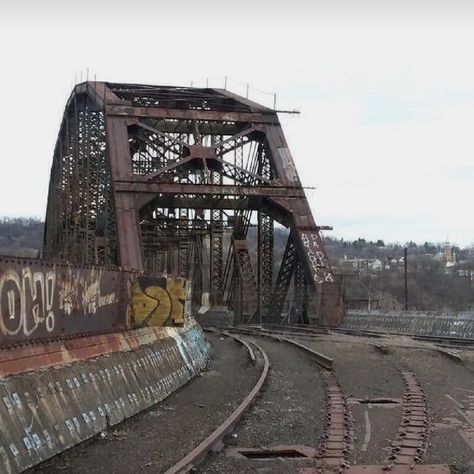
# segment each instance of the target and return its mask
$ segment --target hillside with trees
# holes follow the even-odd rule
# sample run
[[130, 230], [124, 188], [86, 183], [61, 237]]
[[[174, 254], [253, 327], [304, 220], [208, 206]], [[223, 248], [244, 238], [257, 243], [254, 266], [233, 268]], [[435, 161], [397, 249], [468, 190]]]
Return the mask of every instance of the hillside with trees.
[[44, 226], [44, 222], [38, 219], [32, 218], [2, 218], [0, 221], [0, 254], [24, 257], [37, 257], [42, 247]]

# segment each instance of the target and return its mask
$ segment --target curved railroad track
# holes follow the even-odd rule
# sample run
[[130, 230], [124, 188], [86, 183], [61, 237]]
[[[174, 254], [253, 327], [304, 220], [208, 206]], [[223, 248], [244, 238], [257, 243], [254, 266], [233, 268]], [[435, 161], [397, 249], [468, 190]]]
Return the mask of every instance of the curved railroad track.
[[[269, 371], [270, 365], [268, 357], [264, 350], [255, 343], [250, 341], [247, 341], [233, 334], [227, 332], [223, 332], [226, 336], [231, 337], [246, 347], [250, 358], [255, 365], [260, 358], [263, 367], [259, 378], [256, 383], [246, 397], [231, 415], [216, 429], [197, 446], [185, 456], [166, 471], [166, 474], [179, 474], [188, 472], [195, 468], [205, 457], [208, 452], [221, 444], [225, 436], [233, 432], [235, 426], [256, 399], [266, 380]], [[256, 349], [258, 355], [254, 354]]]
[[474, 339], [459, 338], [446, 336], [437, 336], [406, 333], [385, 333], [380, 331], [357, 329], [351, 329], [338, 327], [336, 328], [323, 326], [319, 327], [304, 325], [265, 324], [260, 326], [254, 325], [250, 327], [260, 327], [270, 331], [277, 332], [292, 333], [293, 336], [316, 337], [333, 333], [338, 334], [344, 334], [363, 337], [374, 338], [379, 338], [389, 336], [403, 336], [408, 337], [414, 340], [429, 342], [436, 344], [462, 348], [474, 348]]
[[[358, 474], [371, 469], [373, 473], [381, 473], [391, 471], [403, 474], [429, 471], [434, 474], [446, 474], [451, 472], [447, 465], [422, 465], [428, 444], [429, 426], [430, 423], [428, 403], [422, 386], [413, 371], [408, 368], [393, 364], [399, 375], [404, 387], [404, 394], [400, 402], [401, 416], [399, 426], [392, 440], [383, 464], [370, 466], [350, 464], [351, 452], [354, 448], [353, 427], [353, 419], [350, 407], [334, 371], [333, 359], [294, 339], [291, 337], [301, 337], [301, 330], [291, 327], [286, 330], [282, 327], [273, 328], [253, 327], [226, 327], [225, 333], [244, 335], [248, 337], [263, 337], [295, 346], [311, 356], [320, 367], [326, 395], [326, 418], [324, 431], [313, 457], [314, 467], [301, 469], [297, 472], [309, 474], [321, 474], [335, 470]], [[324, 330], [320, 331], [316, 329], [305, 336], [314, 339], [329, 333]]]

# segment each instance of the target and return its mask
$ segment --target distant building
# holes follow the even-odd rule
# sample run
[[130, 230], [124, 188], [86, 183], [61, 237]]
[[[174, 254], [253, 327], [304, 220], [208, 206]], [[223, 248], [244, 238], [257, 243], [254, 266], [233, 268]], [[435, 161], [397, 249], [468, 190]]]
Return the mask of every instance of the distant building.
[[367, 274], [373, 272], [378, 272], [383, 269], [383, 265], [381, 260], [377, 258], [373, 259], [355, 258], [351, 259], [347, 258], [347, 255], [344, 255], [344, 258], [339, 261], [339, 267], [342, 273], [350, 273]]
[[448, 268], [453, 267], [458, 261], [458, 256], [451, 245], [449, 241], [444, 242], [442, 250], [436, 254], [435, 259], [441, 262]]
[[384, 268], [388, 270], [389, 269], [396, 269], [403, 268], [404, 266], [404, 261], [405, 263], [404, 257], [398, 257], [400, 258], [392, 257], [387, 257], [386, 264], [385, 262]]

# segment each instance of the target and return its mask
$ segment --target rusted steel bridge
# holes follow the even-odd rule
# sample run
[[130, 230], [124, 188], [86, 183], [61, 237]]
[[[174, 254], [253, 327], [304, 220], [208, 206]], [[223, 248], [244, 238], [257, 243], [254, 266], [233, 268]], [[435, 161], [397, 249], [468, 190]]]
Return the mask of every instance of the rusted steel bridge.
[[[17, 474], [101, 433], [100, 449], [68, 455], [67, 472], [97, 472], [98, 468], [126, 473], [153, 466], [154, 472], [189, 472], [212, 450], [227, 443], [224, 453], [210, 455], [202, 472], [253, 472], [260, 461], [277, 468], [274, 472], [313, 474], [347, 473], [448, 474], [470, 468], [474, 441], [472, 362], [473, 315], [368, 314], [348, 311], [343, 315], [342, 281], [334, 275], [279, 122], [277, 112], [223, 90], [86, 82], [75, 87], [67, 103], [53, 157], [42, 260], [0, 256], [0, 473]], [[104, 441], [116, 425], [142, 411], [152, 409], [181, 387], [189, 393], [176, 402], [167, 424], [164, 410], [159, 420], [139, 418], [124, 445]], [[282, 253], [275, 246], [276, 226], [285, 227], [286, 245]], [[251, 364], [241, 361], [246, 354], [224, 340], [226, 336], [246, 347]], [[42, 464], [39, 472], [52, 472], [50, 464]], [[50, 461], [64, 471], [60, 457]], [[225, 440], [235, 430], [235, 439]]]
[[[44, 258], [64, 259], [73, 263], [120, 266], [126, 269], [184, 276], [192, 281], [194, 309], [201, 314], [222, 311], [232, 314], [234, 322], [273, 322], [338, 324], [343, 311], [341, 281], [333, 274], [322, 241], [275, 110], [269, 109], [226, 90], [93, 82], [86, 82], [75, 87], [67, 103], [55, 150], [51, 174], [44, 243]], [[274, 251], [274, 225], [280, 225], [288, 229], [288, 238], [284, 254], [278, 259]], [[282, 315], [285, 302], [291, 292], [291, 305]]]

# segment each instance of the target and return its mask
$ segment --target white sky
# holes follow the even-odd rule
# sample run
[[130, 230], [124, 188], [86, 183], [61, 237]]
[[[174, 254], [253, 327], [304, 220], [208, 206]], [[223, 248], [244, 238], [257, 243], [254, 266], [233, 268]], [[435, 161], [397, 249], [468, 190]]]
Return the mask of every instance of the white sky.
[[303, 184], [317, 189], [307, 192], [318, 224], [334, 226], [333, 236], [420, 242], [450, 240], [462, 245], [474, 242], [474, 221], [470, 214], [474, 180], [474, 8], [466, 1], [370, 1], [318, 0], [214, 2], [158, 1], [51, 1], [16, 0], [9, 5], [0, 4], [0, 83], [2, 111], [0, 118], [0, 216], [44, 215], [52, 153], [64, 105], [76, 78], [89, 67], [91, 79], [115, 81], [204, 86], [208, 77], [210, 86], [222, 87], [227, 75], [231, 90], [245, 94], [245, 83], [252, 85], [250, 98], [272, 105], [272, 96], [258, 93], [255, 89], [277, 92], [279, 108], [298, 108], [301, 116], [280, 116]]

